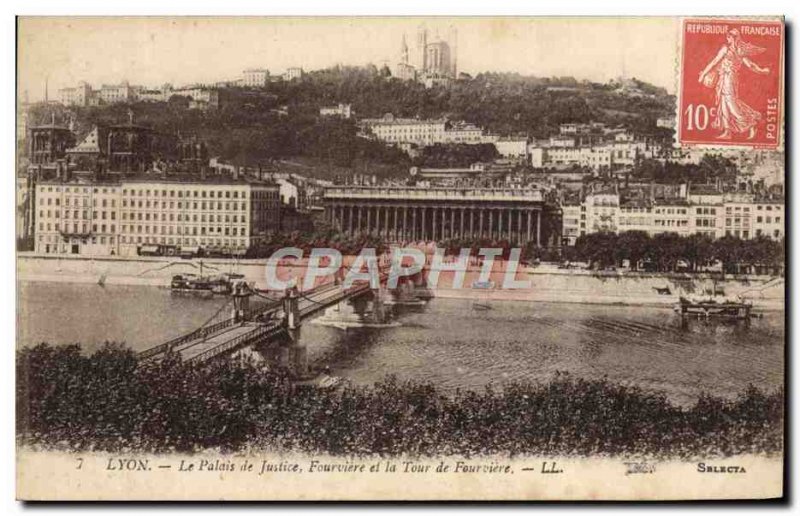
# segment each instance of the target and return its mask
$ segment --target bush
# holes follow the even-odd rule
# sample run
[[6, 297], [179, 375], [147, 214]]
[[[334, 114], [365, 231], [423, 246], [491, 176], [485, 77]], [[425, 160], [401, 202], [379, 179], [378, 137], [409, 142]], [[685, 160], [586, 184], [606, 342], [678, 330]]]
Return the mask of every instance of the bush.
[[779, 454], [782, 449], [783, 391], [767, 394], [751, 387], [733, 402], [703, 395], [694, 407], [684, 409], [670, 404], [664, 396], [601, 380], [581, 380], [561, 374], [548, 383], [508, 383], [498, 390], [489, 385], [483, 392], [461, 391], [447, 396], [428, 383], [402, 382], [390, 377], [372, 386], [350, 386], [335, 391], [294, 384], [288, 377], [253, 363], [229, 360], [196, 367], [183, 364], [174, 357], [138, 368], [132, 351], [110, 343], [89, 357], [81, 354], [79, 345], [55, 347], [44, 344], [17, 352], [17, 432], [20, 443], [77, 450], [187, 452], [209, 449], [236, 450], [248, 447], [340, 455], [459, 455], [500, 454], [587, 455], [711, 456], [747, 453]]

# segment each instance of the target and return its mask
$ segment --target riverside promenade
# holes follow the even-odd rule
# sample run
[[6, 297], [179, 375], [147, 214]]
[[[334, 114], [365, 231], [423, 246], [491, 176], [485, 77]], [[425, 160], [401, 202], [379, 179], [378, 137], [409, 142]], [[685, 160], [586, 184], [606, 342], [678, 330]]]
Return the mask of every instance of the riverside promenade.
[[[442, 272], [438, 288], [425, 291], [431, 296], [451, 298], [479, 298], [483, 300], [502, 300], [652, 306], [672, 306], [680, 295], [696, 295], [715, 290], [728, 296], [740, 296], [753, 302], [755, 308], [762, 310], [784, 310], [785, 282], [783, 277], [743, 275], [726, 275], [723, 280], [718, 273], [648, 273], [623, 270], [609, 271], [594, 271], [577, 268], [563, 269], [554, 264], [543, 264], [533, 267], [520, 265], [515, 278], [530, 281], [530, 289], [501, 290], [506, 262], [496, 261], [490, 278], [496, 286], [488, 289], [471, 288], [481, 272], [478, 264], [468, 267], [463, 289], [452, 289], [452, 272]], [[211, 275], [234, 272], [244, 275], [246, 281], [264, 289], [267, 259], [183, 259], [172, 257], [146, 257], [43, 255], [32, 253], [17, 253], [17, 281], [38, 282], [97, 283], [102, 277], [106, 284], [149, 286], [167, 288], [173, 275], [184, 273], [199, 273], [202, 264], [203, 273]], [[300, 277], [304, 274], [308, 260], [286, 261], [280, 268], [289, 274]]]

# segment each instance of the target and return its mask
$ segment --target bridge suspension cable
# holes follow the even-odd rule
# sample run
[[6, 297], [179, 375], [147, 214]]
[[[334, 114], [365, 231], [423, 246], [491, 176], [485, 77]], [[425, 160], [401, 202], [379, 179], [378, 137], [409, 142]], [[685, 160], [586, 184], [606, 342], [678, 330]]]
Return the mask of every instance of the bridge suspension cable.
[[228, 301], [221, 305], [217, 311], [207, 320], [201, 325], [198, 329], [206, 327], [212, 323], [221, 322], [221, 320], [230, 318], [230, 316], [220, 319], [219, 317], [225, 308], [229, 308], [233, 302], [233, 298], [230, 298]]

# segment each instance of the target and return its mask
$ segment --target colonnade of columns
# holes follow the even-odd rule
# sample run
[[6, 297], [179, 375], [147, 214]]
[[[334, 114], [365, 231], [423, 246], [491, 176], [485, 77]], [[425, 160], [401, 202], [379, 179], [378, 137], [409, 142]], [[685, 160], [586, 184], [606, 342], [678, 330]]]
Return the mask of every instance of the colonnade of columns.
[[483, 238], [512, 241], [522, 244], [533, 241], [540, 245], [542, 220], [540, 207], [499, 206], [495, 207], [448, 206], [363, 205], [343, 203], [333, 203], [326, 207], [327, 222], [340, 231], [352, 235], [367, 233], [398, 241], [433, 241], [463, 238]]

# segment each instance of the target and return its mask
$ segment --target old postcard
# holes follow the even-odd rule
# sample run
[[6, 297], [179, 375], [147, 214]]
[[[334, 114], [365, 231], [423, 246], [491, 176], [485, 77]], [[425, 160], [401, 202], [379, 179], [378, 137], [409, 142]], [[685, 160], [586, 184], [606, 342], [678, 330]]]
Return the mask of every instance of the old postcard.
[[784, 491], [785, 360], [784, 21], [780, 16], [710, 18], [494, 18], [20, 17], [18, 23], [16, 204], [17, 292], [16, 397], [17, 497], [26, 500], [713, 500], [782, 498]]

